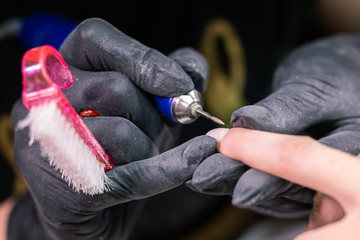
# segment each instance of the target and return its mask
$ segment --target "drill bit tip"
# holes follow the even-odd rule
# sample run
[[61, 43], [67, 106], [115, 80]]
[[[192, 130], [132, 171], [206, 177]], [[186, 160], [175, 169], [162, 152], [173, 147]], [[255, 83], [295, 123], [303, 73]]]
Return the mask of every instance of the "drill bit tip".
[[216, 117], [212, 116], [211, 119], [211, 120], [219, 125], [225, 125], [225, 123], [220, 119]]
[[196, 112], [201, 116], [207, 118], [220, 125], [225, 125], [225, 123], [221, 120], [218, 118], [213, 116], [209, 113], [200, 109], [197, 109]]

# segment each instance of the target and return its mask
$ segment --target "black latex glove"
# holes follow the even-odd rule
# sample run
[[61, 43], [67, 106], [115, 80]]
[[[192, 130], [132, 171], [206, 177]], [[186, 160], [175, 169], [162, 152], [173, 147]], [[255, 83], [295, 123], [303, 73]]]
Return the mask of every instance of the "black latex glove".
[[[189, 92], [194, 86], [190, 75], [201, 90], [206, 85], [206, 63], [202, 57], [191, 49], [185, 49], [174, 52], [171, 56], [173, 60], [152, 49], [146, 47], [122, 33], [109, 24], [99, 19], [91, 19], [82, 23], [71, 33], [62, 46], [60, 52], [69, 65], [75, 80], [74, 85], [64, 92], [71, 103], [78, 112], [89, 108], [97, 111], [102, 116], [83, 118], [86, 124], [111, 158], [116, 162], [112, 170], [106, 172], [113, 185], [113, 189], [103, 194], [92, 196], [74, 192], [71, 186], [61, 177], [61, 173], [50, 166], [48, 160], [41, 156], [38, 144], [29, 145], [28, 129], [15, 131], [15, 161], [26, 181], [31, 195], [34, 201], [38, 219], [44, 229], [44, 236], [34, 236], [34, 239], [48, 238], [57, 239], [122, 239], [127, 237], [132, 225], [138, 214], [141, 206], [141, 201], [134, 201], [154, 195], [179, 186], [192, 176], [193, 172], [201, 161], [216, 151], [216, 141], [208, 136], [197, 137], [175, 148], [158, 155], [159, 151], [165, 150], [177, 140], [171, 134], [169, 124], [165, 122], [153, 105], [147, 93], [165, 96], [172, 96]], [[12, 113], [14, 126], [25, 117], [27, 111], [20, 101], [15, 104]], [[16, 239], [17, 233], [24, 229], [19, 229], [13, 224], [9, 233], [9, 239]], [[12, 219], [11, 223], [21, 222], [21, 219]], [[14, 211], [13, 216], [22, 216]]]
[[[243, 107], [233, 113], [231, 123], [233, 127], [241, 127], [288, 134], [308, 134], [319, 139], [319, 141], [327, 145], [357, 155], [360, 151], [360, 93], [360, 36], [342, 35], [320, 40], [297, 49], [279, 66], [274, 77], [274, 92], [263, 100], [253, 105]], [[254, 169], [250, 169], [240, 162], [229, 159], [218, 153], [205, 160], [199, 167], [194, 174], [191, 187], [199, 191], [214, 194], [232, 194], [234, 204], [240, 207], [245, 207], [274, 216], [285, 217], [298, 217], [308, 214], [312, 206], [312, 197], [314, 193], [310, 190]]]

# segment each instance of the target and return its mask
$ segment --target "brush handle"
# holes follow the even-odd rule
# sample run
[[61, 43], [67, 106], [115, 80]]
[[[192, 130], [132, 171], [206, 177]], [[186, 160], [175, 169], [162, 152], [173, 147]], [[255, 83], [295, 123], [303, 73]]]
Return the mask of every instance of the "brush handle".
[[51, 101], [55, 101], [63, 116], [68, 120], [87, 146], [88, 146], [96, 157], [96, 159], [105, 165], [105, 170], [109, 170], [113, 167], [114, 163], [110, 157], [106, 153], [71, 105], [61, 90], [62, 89], [70, 87], [73, 82], [73, 77], [64, 60], [55, 48], [45, 45], [27, 51], [24, 55], [22, 62], [23, 86], [22, 97], [24, 105], [29, 109], [42, 105]]

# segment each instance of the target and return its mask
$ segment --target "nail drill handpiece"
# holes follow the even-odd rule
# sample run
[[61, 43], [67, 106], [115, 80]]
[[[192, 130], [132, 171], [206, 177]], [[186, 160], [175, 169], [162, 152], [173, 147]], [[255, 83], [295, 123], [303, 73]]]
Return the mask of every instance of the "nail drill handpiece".
[[220, 125], [226, 124], [221, 120], [213, 116], [209, 113], [203, 110], [203, 104], [202, 97], [200, 92], [196, 90], [192, 90], [187, 94], [171, 98], [159, 97], [154, 97], [157, 104], [158, 108], [163, 115], [177, 122], [184, 124], [188, 124], [193, 122], [200, 116], [207, 118]]

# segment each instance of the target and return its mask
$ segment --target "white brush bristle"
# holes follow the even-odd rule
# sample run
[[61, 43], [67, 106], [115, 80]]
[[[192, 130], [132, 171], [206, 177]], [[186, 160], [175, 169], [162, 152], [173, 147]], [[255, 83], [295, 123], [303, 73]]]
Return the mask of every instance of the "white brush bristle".
[[103, 163], [99, 162], [89, 147], [88, 147], [77, 133], [71, 123], [62, 115], [61, 111], [57, 106], [56, 102], [52, 101], [35, 107], [32, 107], [25, 119], [21, 120], [18, 124], [17, 129], [29, 128], [30, 145], [35, 141], [39, 142], [42, 154], [48, 158], [51, 165], [61, 172], [64, 179], [72, 186], [75, 191], [80, 192], [80, 190], [87, 194], [93, 195], [102, 193], [111, 189], [111, 184], [110, 179], [106, 176]]

